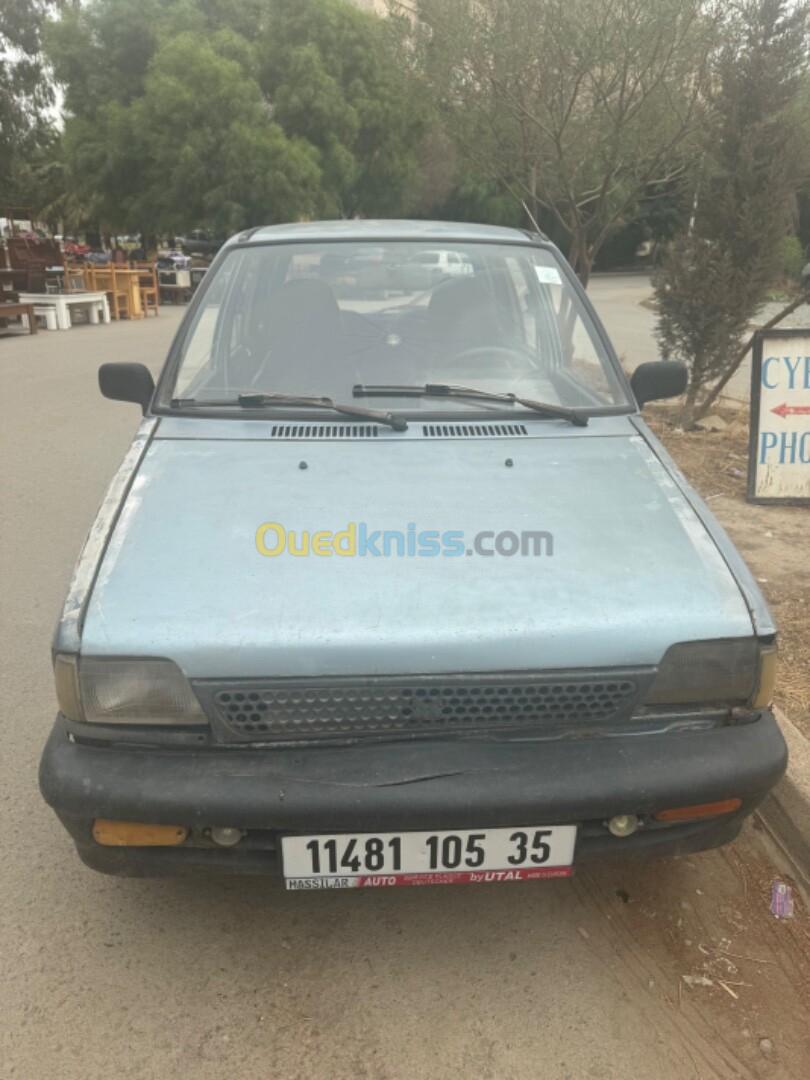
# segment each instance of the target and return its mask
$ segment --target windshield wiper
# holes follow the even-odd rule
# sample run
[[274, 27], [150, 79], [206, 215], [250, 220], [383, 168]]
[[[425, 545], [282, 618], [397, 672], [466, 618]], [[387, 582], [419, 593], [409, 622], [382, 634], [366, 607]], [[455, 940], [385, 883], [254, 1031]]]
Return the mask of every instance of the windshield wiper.
[[442, 384], [427, 384], [420, 386], [374, 385], [356, 384], [353, 388], [353, 397], [377, 396], [446, 397], [498, 402], [519, 405], [550, 418], [564, 419], [577, 426], [585, 427], [588, 423], [588, 416], [572, 408], [545, 403], [517, 396], [511, 393], [498, 393], [467, 387]]
[[217, 399], [173, 398], [169, 404], [174, 408], [196, 407], [201, 408], [237, 407], [248, 408], [258, 408], [268, 406], [295, 407], [325, 409], [362, 419], [371, 420], [390, 427], [397, 431], [406, 431], [408, 426], [406, 419], [395, 413], [336, 403], [330, 397], [314, 397], [267, 393], [241, 393], [234, 398], [226, 399]]

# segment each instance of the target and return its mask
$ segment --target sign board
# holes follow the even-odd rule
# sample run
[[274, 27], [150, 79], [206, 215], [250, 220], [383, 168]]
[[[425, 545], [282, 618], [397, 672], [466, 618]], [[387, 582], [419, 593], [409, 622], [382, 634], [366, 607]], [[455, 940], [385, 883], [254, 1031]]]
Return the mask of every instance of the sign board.
[[753, 348], [748, 486], [748, 501], [766, 503], [810, 504], [810, 329], [783, 329], [757, 332]]

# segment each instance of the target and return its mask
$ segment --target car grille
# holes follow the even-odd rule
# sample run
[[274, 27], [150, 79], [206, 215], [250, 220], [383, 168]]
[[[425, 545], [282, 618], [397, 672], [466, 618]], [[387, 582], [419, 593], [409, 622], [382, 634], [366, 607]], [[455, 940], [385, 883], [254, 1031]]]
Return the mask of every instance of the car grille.
[[228, 741], [290, 742], [362, 736], [416, 736], [474, 732], [538, 731], [562, 727], [582, 728], [628, 716], [639, 695], [639, 673], [607, 672], [580, 677], [447, 675], [403, 678], [389, 677], [359, 679], [261, 680], [238, 682], [201, 682], [194, 685], [221, 737]]

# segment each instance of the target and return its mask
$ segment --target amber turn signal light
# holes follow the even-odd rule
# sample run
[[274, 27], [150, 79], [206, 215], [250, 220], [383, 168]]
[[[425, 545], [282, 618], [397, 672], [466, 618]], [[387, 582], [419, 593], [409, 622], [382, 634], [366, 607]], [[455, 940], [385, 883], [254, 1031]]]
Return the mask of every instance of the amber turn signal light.
[[717, 816], [733, 812], [741, 807], [741, 799], [737, 797], [715, 802], [667, 809], [656, 812], [653, 816], [655, 820], [666, 822], [686, 821]]
[[777, 651], [775, 645], [759, 649], [761, 658], [758, 687], [752, 704], [754, 708], [767, 708], [772, 702], [776, 679], [777, 667]]
[[93, 824], [92, 834], [95, 841], [102, 846], [176, 846], [184, 842], [190, 832], [187, 827], [175, 825], [161, 825], [96, 819]]

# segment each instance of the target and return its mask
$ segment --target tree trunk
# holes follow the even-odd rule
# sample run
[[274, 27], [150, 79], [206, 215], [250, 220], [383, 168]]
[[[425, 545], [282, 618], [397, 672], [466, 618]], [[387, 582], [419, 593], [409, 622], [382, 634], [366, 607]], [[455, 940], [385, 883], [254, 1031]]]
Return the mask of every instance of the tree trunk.
[[593, 257], [592, 253], [586, 251], [580, 255], [579, 264], [577, 268], [577, 275], [584, 289], [588, 287], [592, 269], [593, 261]]
[[584, 229], [575, 229], [572, 233], [572, 240], [569, 251], [568, 259], [574, 271], [577, 275], [583, 287], [587, 289], [594, 259], [596, 252], [589, 244]]
[[702, 384], [700, 380], [701, 363], [697, 359], [692, 368], [684, 403], [677, 416], [679, 426], [688, 431], [694, 427], [695, 421], [696, 401]]

